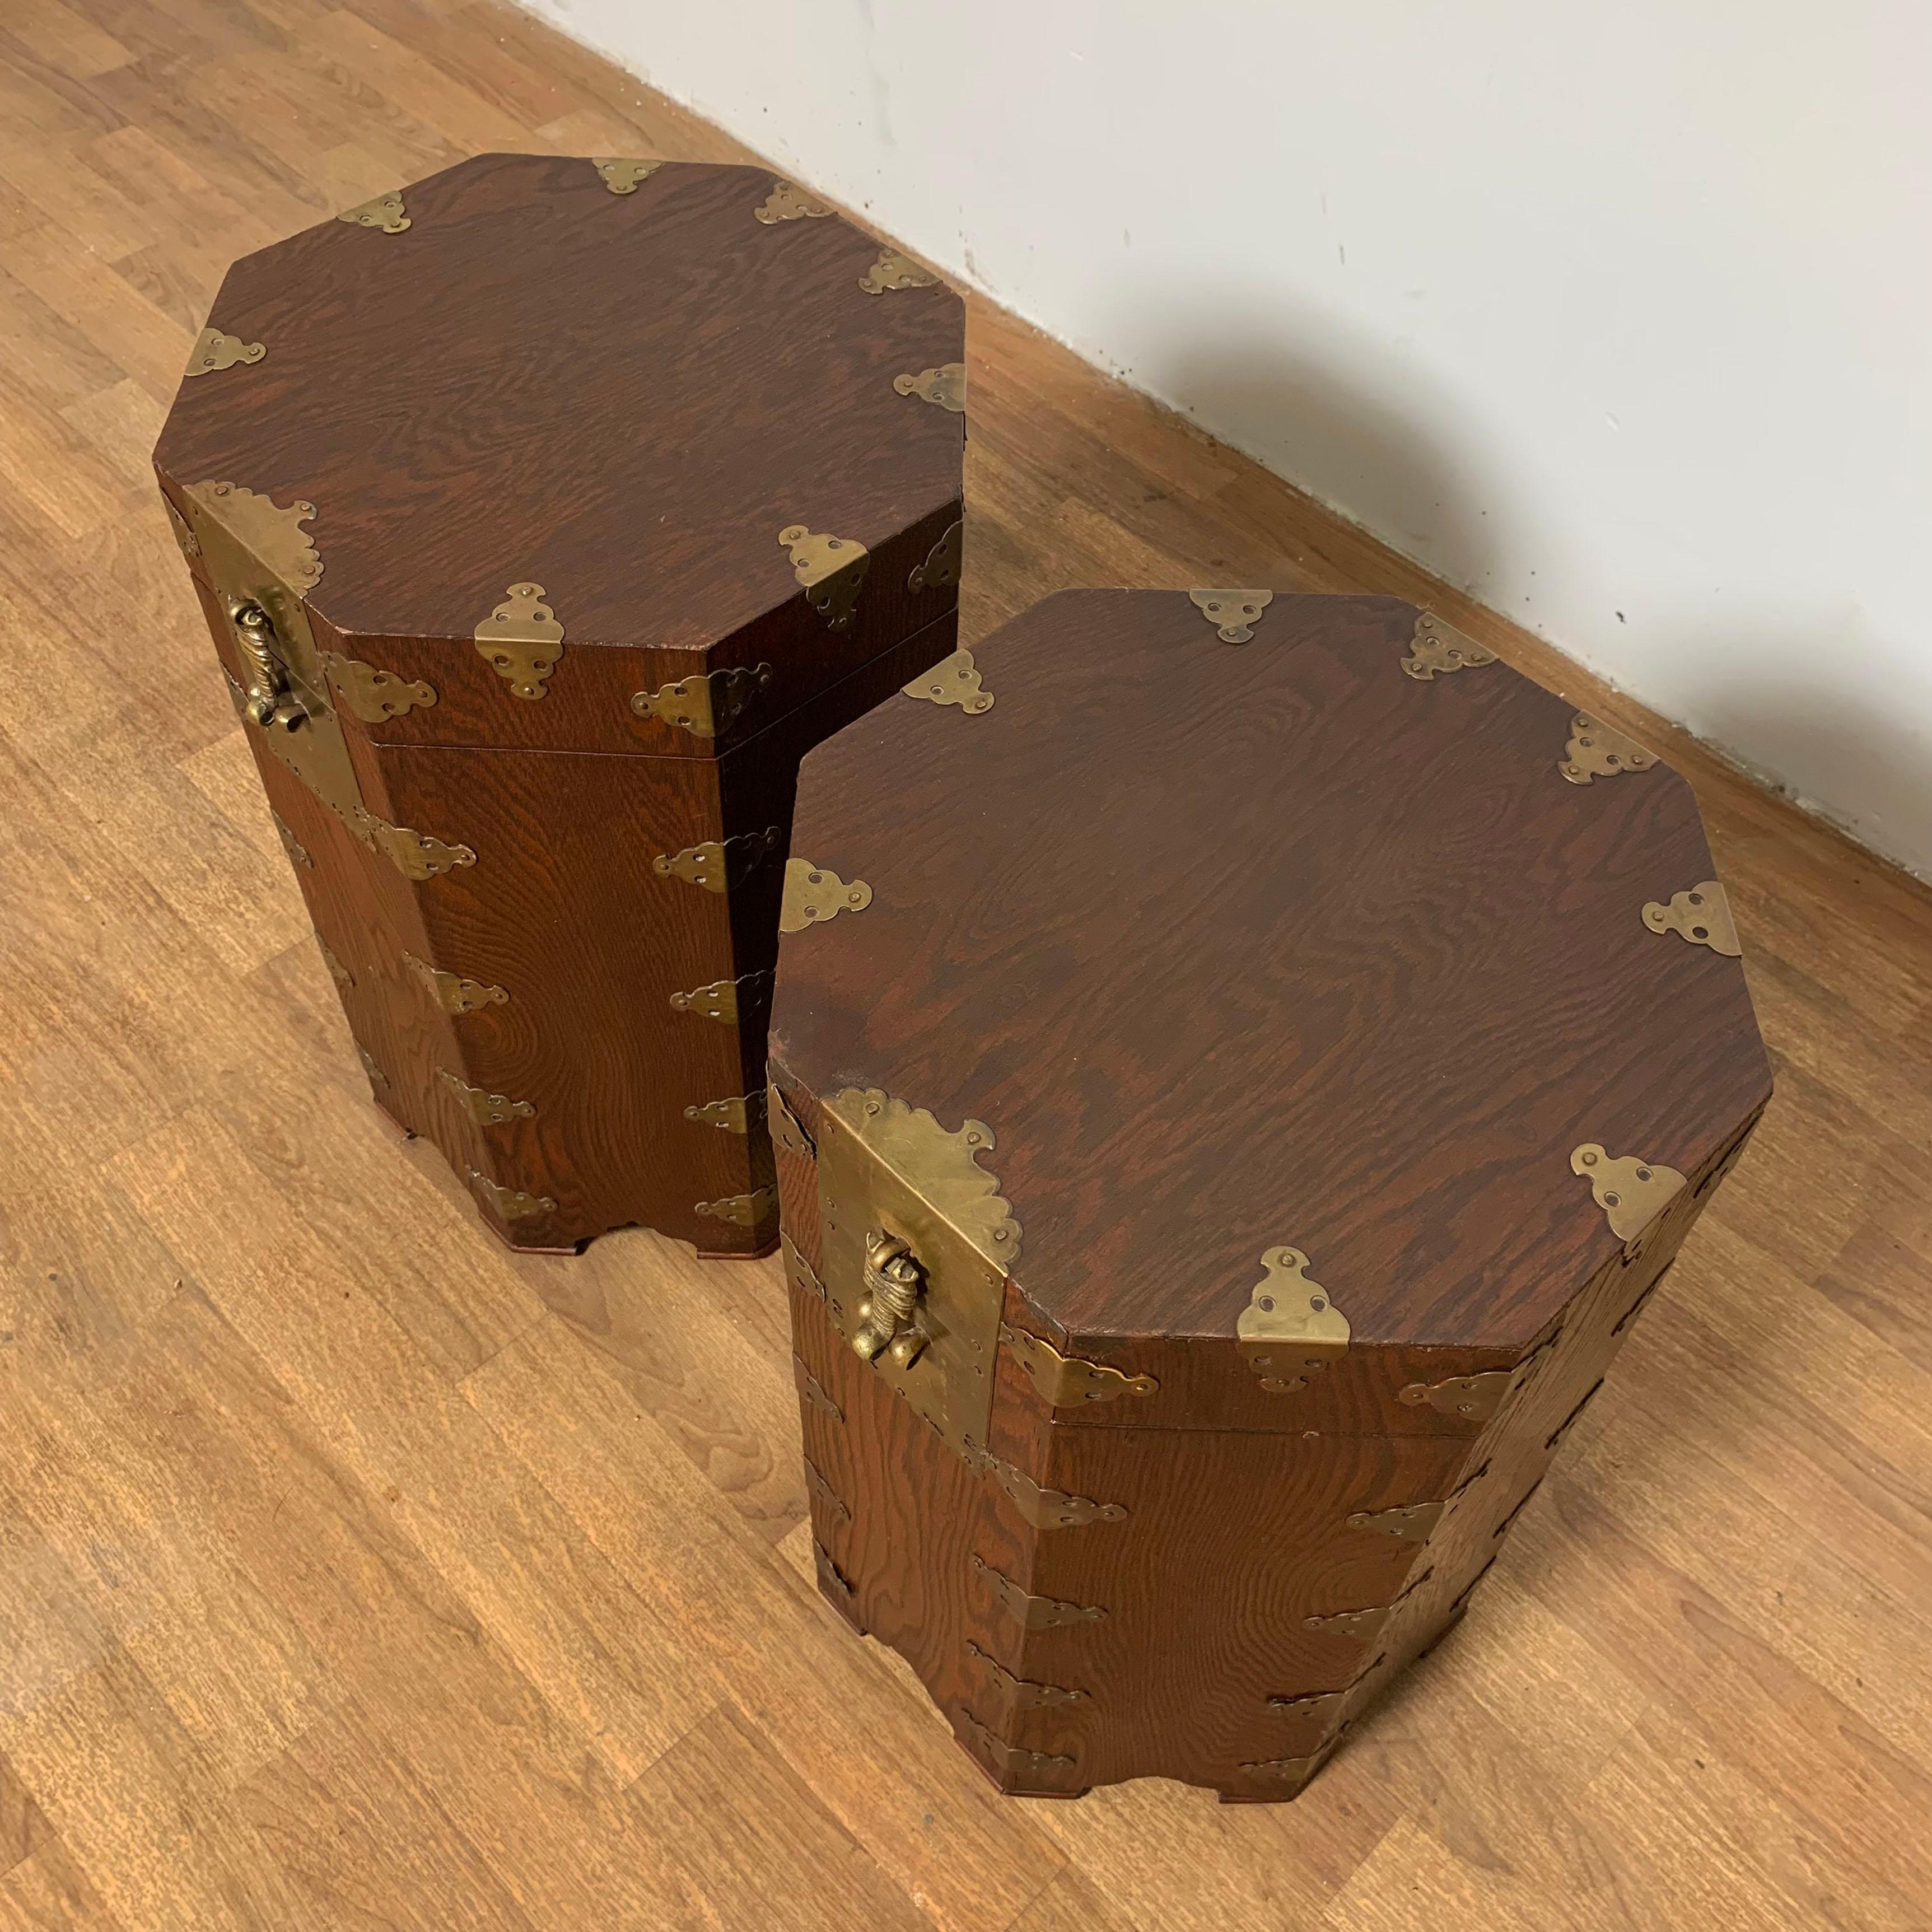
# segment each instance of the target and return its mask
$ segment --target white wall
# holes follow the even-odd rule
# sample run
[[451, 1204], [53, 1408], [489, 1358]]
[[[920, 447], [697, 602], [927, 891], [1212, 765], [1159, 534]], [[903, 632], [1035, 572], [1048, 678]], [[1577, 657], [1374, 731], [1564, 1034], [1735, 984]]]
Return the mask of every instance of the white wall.
[[1932, 10], [1922, 0], [1621, 0], [1610, 7], [1514, 0], [532, 0], [538, 10], [946, 268], [1160, 398], [1849, 826], [1876, 848], [1932, 875]]

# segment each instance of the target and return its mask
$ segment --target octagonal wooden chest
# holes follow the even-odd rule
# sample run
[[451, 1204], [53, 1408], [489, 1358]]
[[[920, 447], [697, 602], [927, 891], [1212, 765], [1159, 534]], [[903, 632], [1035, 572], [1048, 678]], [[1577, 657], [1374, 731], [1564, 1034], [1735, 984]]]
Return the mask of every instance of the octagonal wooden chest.
[[752, 169], [493, 154], [386, 195], [234, 265], [223, 286], [155, 452], [159, 480], [270, 800], [380, 1106], [445, 1152], [493, 1226], [516, 1246], [556, 1249], [638, 1222], [722, 1254], [764, 1252], [776, 1232], [763, 1067], [779, 892], [799, 754], [952, 649], [960, 544], [963, 310], [955, 296], [794, 188]]
[[1435, 619], [1396, 599], [1211, 591], [1066, 592], [945, 662], [806, 758], [789, 866], [770, 1067], [788, 1270], [821, 1586], [851, 1620], [906, 1656], [979, 1762], [1009, 1792], [1076, 1795], [1099, 1783], [1159, 1774], [1246, 1800], [1293, 1796], [1384, 1686], [1456, 1618], [1768, 1099], [1771, 1086], [1726, 908], [1688, 785], [1644, 750], [1570, 708]]

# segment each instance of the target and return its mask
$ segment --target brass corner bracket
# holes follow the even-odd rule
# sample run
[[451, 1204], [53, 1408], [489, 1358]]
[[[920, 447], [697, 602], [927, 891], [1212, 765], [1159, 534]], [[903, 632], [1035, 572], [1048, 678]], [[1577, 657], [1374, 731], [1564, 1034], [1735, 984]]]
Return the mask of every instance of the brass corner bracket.
[[779, 924], [781, 934], [794, 933], [825, 923], [843, 913], [862, 910], [873, 902], [873, 888], [862, 879], [848, 882], [834, 872], [814, 866], [810, 860], [794, 856], [787, 861]]
[[1273, 590], [1262, 589], [1191, 589], [1187, 593], [1190, 601], [1216, 628], [1216, 634], [1222, 642], [1238, 645], [1252, 640], [1252, 626], [1274, 597]]
[[994, 694], [984, 688], [970, 650], [962, 647], [902, 687], [902, 694], [943, 706], [957, 706], [968, 716], [979, 716], [992, 709], [996, 700]]
[[1111, 1400], [1126, 1394], [1145, 1397], [1156, 1392], [1159, 1384], [1155, 1378], [1144, 1373], [1128, 1374], [1108, 1365], [1077, 1357], [1064, 1356], [1044, 1338], [1002, 1322], [999, 1331], [1000, 1339], [1050, 1406], [1071, 1406]]
[[935, 286], [940, 278], [903, 254], [890, 248], [883, 250], [878, 260], [859, 280], [859, 287], [869, 294], [877, 295], [892, 290]]
[[412, 225], [405, 212], [400, 190], [392, 190], [341, 212], [335, 218], [339, 221], [372, 229], [388, 234], [400, 233]]
[[958, 584], [962, 566], [964, 519], [955, 520], [932, 547], [923, 562], [914, 568], [908, 579], [908, 590], [916, 595], [929, 589], [952, 588]]
[[772, 664], [763, 662], [754, 667], [731, 667], [692, 675], [652, 691], [634, 693], [629, 700], [631, 710], [640, 718], [656, 719], [703, 739], [710, 740], [727, 732], [754, 698], [769, 688], [774, 676]]
[[902, 396], [915, 396], [952, 413], [964, 413], [966, 404], [966, 368], [963, 362], [953, 362], [927, 368], [916, 374], [902, 374], [893, 379], [894, 392]]
[[1673, 932], [1692, 944], [1706, 947], [1726, 957], [1741, 957], [1742, 948], [1725, 890], [1719, 881], [1708, 880], [1673, 895], [1667, 904], [1654, 901], [1646, 903], [1641, 913], [1645, 924], [1652, 932], [1661, 934]]
[[1658, 764], [1658, 754], [1583, 712], [1574, 715], [1564, 757], [1557, 761], [1558, 769], [1568, 782], [1580, 785], [1590, 784], [1595, 778], [1642, 771]]
[[591, 162], [612, 195], [628, 195], [665, 164], [662, 158], [645, 159], [606, 157], [590, 157]]
[[778, 541], [789, 553], [796, 581], [806, 590], [807, 602], [835, 632], [850, 628], [861, 586], [870, 566], [867, 547], [852, 538], [814, 532], [802, 524], [792, 524], [779, 530]]
[[1264, 1276], [1252, 1290], [1250, 1303], [1237, 1320], [1238, 1347], [1264, 1388], [1274, 1393], [1293, 1393], [1307, 1387], [1309, 1378], [1347, 1353], [1351, 1326], [1322, 1286], [1308, 1276], [1309, 1258], [1297, 1248], [1283, 1245], [1266, 1250], [1260, 1258]]
[[1401, 659], [1402, 670], [1409, 677], [1423, 681], [1466, 668], [1492, 664], [1498, 662], [1495, 654], [1431, 613], [1423, 610], [1417, 616], [1408, 652]]
[[191, 351], [184, 375], [190, 378], [228, 369], [238, 364], [253, 364], [264, 359], [266, 348], [261, 342], [250, 343], [237, 336], [225, 334], [210, 326], [201, 330]]
[[768, 225], [807, 218], [825, 218], [834, 212], [827, 206], [788, 181], [774, 180], [770, 192], [754, 211], [754, 218], [762, 224]]
[[509, 584], [506, 601], [499, 603], [474, 632], [477, 649], [519, 698], [536, 702], [547, 696], [547, 682], [563, 653], [565, 632], [552, 608], [544, 602], [544, 586], [532, 581]]
[[1570, 1158], [1573, 1173], [1588, 1179], [1595, 1203], [1604, 1210], [1613, 1234], [1624, 1243], [1627, 1255], [1634, 1255], [1645, 1232], [1687, 1184], [1687, 1176], [1673, 1168], [1631, 1156], [1610, 1157], [1600, 1144], [1586, 1143], [1575, 1148]]

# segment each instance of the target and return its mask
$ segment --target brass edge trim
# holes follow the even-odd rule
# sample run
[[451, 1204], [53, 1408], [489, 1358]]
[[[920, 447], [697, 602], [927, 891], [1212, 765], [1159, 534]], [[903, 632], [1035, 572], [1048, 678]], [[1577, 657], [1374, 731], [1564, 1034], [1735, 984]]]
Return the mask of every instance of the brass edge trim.
[[997, 1682], [1013, 1697], [1017, 1708], [1044, 1708], [1088, 1701], [1089, 1694], [1082, 1690], [1066, 1688], [1019, 1677], [970, 1638], [966, 1645], [967, 1652], [984, 1664]]
[[311, 856], [284, 820], [272, 808], [270, 815], [278, 838], [287, 856], [293, 864], [312, 868], [314, 862]]
[[767, 1112], [773, 1144], [788, 1154], [816, 1162], [818, 1150], [815, 1142], [774, 1081], [767, 1082], [770, 1100]]
[[1252, 627], [1274, 598], [1273, 590], [1263, 589], [1199, 588], [1187, 592], [1190, 601], [1215, 628], [1222, 642], [1240, 645], [1251, 640], [1254, 633]]
[[1009, 1742], [974, 1716], [970, 1709], [961, 1706], [961, 1721], [974, 1741], [996, 1760], [1004, 1774], [1072, 1766], [1076, 1762], [1072, 1756], [1037, 1751]]
[[793, 1357], [794, 1382], [801, 1395], [807, 1402], [842, 1424], [845, 1418], [842, 1407], [809, 1370], [801, 1356], [794, 1352]]

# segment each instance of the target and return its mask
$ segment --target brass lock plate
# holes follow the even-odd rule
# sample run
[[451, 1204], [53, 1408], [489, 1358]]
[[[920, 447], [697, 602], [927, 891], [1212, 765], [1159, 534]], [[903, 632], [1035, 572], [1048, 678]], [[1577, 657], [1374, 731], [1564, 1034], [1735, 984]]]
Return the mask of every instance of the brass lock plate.
[[[364, 804], [304, 602], [304, 595], [322, 574], [322, 562], [302, 524], [314, 518], [314, 506], [299, 502], [279, 506], [268, 496], [232, 483], [211, 481], [184, 490], [190, 526], [231, 628], [236, 658], [247, 671], [258, 664], [304, 714], [292, 727], [244, 718], [248, 728], [316, 796], [354, 825]], [[268, 621], [244, 629], [236, 619], [250, 606], [259, 607]]]
[[861, 1327], [868, 1240], [881, 1233], [905, 1242], [922, 1278], [914, 1317], [924, 1344], [910, 1362], [881, 1350], [872, 1366], [938, 1430], [955, 1454], [971, 1461], [988, 1432], [1004, 1286], [1020, 1248], [1021, 1227], [978, 1156], [994, 1149], [992, 1130], [975, 1120], [948, 1132], [932, 1114], [874, 1089], [845, 1088], [823, 1105], [818, 1153], [824, 1269], [828, 1313], [849, 1345]]

